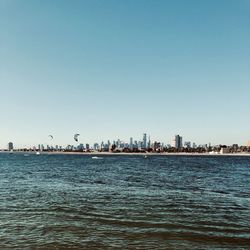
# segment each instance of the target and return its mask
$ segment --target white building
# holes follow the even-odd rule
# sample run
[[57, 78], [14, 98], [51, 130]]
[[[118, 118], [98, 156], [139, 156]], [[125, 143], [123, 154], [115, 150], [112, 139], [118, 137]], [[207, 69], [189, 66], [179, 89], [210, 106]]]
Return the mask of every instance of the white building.
[[179, 135], [175, 135], [172, 141], [172, 147], [176, 148], [180, 148], [183, 147], [182, 141], [182, 137]]

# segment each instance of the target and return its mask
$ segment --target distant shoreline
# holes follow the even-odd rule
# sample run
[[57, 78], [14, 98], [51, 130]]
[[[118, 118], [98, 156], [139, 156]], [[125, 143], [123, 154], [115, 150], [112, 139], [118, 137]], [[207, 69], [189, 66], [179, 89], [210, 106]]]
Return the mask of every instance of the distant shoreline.
[[[184, 152], [176, 153], [165, 153], [167, 152], [161, 153], [140, 153], [142, 152], [136, 153], [132, 153], [120, 152], [116, 153], [110, 152], [69, 152], [57, 151], [51, 152], [41, 151], [43, 152], [38, 152], [42, 155], [76, 155], [97, 156], [116, 156], [114, 155], [121, 156], [250, 156], [250, 153], [226, 153], [222, 154], [218, 153], [219, 154], [211, 153], [182, 153]], [[34, 154], [37, 152], [33, 151], [15, 151], [11, 152], [7, 151], [0, 151], [0, 153], [11, 154]]]

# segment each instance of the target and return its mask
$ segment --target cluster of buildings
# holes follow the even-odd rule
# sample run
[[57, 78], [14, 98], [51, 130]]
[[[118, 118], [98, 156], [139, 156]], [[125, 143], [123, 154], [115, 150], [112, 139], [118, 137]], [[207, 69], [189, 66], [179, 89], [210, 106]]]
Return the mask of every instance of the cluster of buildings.
[[[188, 141], [183, 142], [183, 137], [179, 135], [175, 135], [172, 139], [171, 144], [165, 144], [161, 142], [155, 141], [151, 141], [150, 137], [145, 132], [140, 140], [135, 140], [131, 137], [127, 143], [119, 139], [112, 141], [108, 140], [107, 142], [95, 143], [91, 146], [91, 145], [87, 143], [85, 144], [81, 143], [76, 146], [72, 145], [68, 145], [65, 147], [57, 145], [53, 146], [49, 145], [44, 146], [43, 144], [39, 144], [38, 147], [18, 149], [24, 151], [64, 151], [69, 152], [73, 151], [82, 152], [196, 152], [203, 153], [207, 152], [224, 153], [234, 153], [239, 152], [250, 151], [250, 140], [246, 147], [242, 146], [240, 147], [236, 144], [229, 146], [223, 145], [211, 146], [211, 143], [202, 145], [196, 145], [196, 143]], [[8, 151], [14, 151], [14, 146], [12, 142], [8, 142]]]
[[92, 146], [88, 143], [84, 144], [82, 143], [77, 146], [72, 145], [68, 145], [65, 147], [60, 146], [56, 145], [55, 147], [47, 145], [46, 148], [43, 144], [38, 145], [38, 146], [37, 150], [42, 151], [101, 151], [105, 152], [112, 151], [125, 151], [123, 150], [132, 151], [140, 151], [144, 150], [144, 151], [152, 147], [155, 148], [163, 148], [165, 144], [157, 142], [151, 143], [150, 137], [148, 137], [144, 132], [142, 140], [135, 140], [131, 137], [128, 142], [123, 141], [119, 139], [113, 141], [109, 140], [107, 142], [95, 143]]

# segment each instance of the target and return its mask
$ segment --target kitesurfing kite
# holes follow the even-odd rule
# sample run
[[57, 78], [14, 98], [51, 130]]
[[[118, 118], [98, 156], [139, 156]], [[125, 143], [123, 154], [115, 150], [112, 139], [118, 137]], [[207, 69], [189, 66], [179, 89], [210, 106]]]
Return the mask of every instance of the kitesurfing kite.
[[74, 136], [74, 140], [78, 142], [78, 138], [80, 134], [75, 134]]
[[52, 141], [53, 137], [52, 135], [51, 135], [48, 136], [51, 138]]

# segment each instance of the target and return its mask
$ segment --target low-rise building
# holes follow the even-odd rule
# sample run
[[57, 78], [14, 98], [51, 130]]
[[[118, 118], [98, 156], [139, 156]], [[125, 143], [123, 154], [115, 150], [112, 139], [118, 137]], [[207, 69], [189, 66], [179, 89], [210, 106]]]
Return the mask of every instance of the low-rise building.
[[230, 152], [229, 149], [230, 148], [221, 148], [220, 153], [221, 154], [226, 154]]

